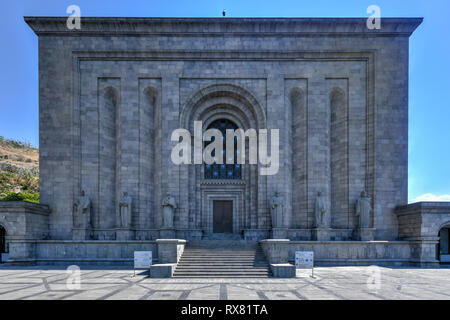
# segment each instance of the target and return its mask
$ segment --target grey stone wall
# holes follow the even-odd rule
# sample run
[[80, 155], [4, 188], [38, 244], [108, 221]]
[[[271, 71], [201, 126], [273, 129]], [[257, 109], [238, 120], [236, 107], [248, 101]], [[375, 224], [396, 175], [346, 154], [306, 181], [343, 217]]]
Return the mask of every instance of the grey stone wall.
[[[384, 19], [382, 31], [366, 30], [366, 19], [173, 19], [83, 18], [81, 31], [65, 30], [65, 18], [29, 18], [25, 20], [39, 36], [40, 151], [41, 201], [53, 208], [49, 223], [51, 239], [72, 239], [72, 202], [83, 188], [93, 201], [96, 233], [113, 240], [117, 216], [117, 201], [119, 193], [126, 190], [134, 198], [133, 227], [137, 238], [152, 239], [161, 222], [160, 195], [170, 190], [180, 205], [175, 215], [175, 227], [181, 231], [202, 228], [207, 214], [201, 210], [201, 168], [176, 166], [170, 162], [170, 133], [185, 121], [213, 119], [210, 103], [224, 98], [223, 103], [234, 101], [234, 107], [219, 112], [256, 128], [280, 128], [280, 172], [274, 176], [264, 177], [257, 174], [257, 168], [245, 167], [244, 207], [241, 214], [244, 218], [238, 228], [270, 229], [268, 201], [275, 191], [282, 191], [287, 202], [284, 223], [288, 228], [311, 228], [315, 195], [322, 189], [332, 211], [333, 227], [347, 230], [355, 227], [354, 204], [362, 189], [366, 189], [373, 199], [376, 239], [397, 239], [397, 219], [394, 208], [407, 202], [408, 38], [422, 20], [418, 19]], [[330, 94], [336, 85], [346, 93], [348, 116], [336, 134], [345, 136], [339, 138], [339, 166], [330, 167], [333, 150], [330, 145]], [[292, 115], [294, 111], [288, 97], [293, 86], [304, 90], [306, 114]], [[201, 90], [216, 85], [226, 85], [237, 88], [209, 92], [209, 101], [194, 98], [207, 93]], [[118, 92], [116, 104], [103, 101], [106, 86]], [[291, 136], [306, 136], [308, 140], [290, 147]], [[154, 95], [148, 103], [142, 93], [150, 87]], [[307, 125], [297, 133], [296, 121]], [[307, 155], [298, 155], [306, 149]], [[189, 110], [189, 101], [194, 101]]]
[[152, 255], [154, 262], [158, 262], [158, 248], [155, 241], [76, 241], [72, 240], [68, 241], [48, 240], [14, 240], [11, 245], [9, 264], [21, 263], [40, 264], [51, 264], [67, 265], [71, 264], [82, 265], [122, 265], [133, 266], [134, 251], [152, 251]]
[[446, 202], [420, 202], [402, 206], [396, 207], [396, 213], [399, 223], [399, 238], [411, 241], [411, 249], [412, 255], [416, 263], [420, 265], [427, 263], [438, 263], [436, 248], [439, 241], [439, 231], [445, 226], [450, 225], [450, 203]]
[[445, 226], [450, 225], [450, 202], [420, 202], [411, 204], [403, 206], [396, 207], [396, 212], [399, 222], [399, 238], [415, 240], [420, 239], [436, 239], [440, 230]]
[[314, 266], [362, 265], [408, 266], [417, 262], [414, 255], [411, 245], [408, 241], [290, 241], [287, 239], [271, 239], [259, 241], [269, 262], [278, 264], [283, 263], [295, 263], [295, 251], [310, 251], [314, 252]]
[[6, 240], [8, 241], [18, 239], [44, 239], [49, 237], [49, 217], [50, 211], [48, 206], [25, 202], [0, 202], [0, 224], [6, 229]]

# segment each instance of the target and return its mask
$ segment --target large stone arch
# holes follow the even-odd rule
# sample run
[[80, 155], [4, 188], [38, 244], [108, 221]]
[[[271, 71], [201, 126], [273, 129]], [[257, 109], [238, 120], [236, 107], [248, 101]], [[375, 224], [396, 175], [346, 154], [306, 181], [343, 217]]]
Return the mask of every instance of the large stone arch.
[[1, 222], [0, 224], [0, 228], [3, 228], [5, 230], [5, 234], [7, 235], [9, 234], [8, 230], [10, 226], [6, 224], [8, 223], [6, 222]]
[[[190, 205], [186, 212], [179, 214], [187, 216], [183, 221], [189, 220], [189, 228], [201, 229], [207, 232], [211, 231], [211, 213], [208, 206], [204, 201], [214, 193], [219, 194], [222, 189], [222, 197], [235, 195], [234, 201], [239, 201], [239, 205], [235, 205], [234, 209], [238, 211], [238, 223], [233, 228], [233, 233], [238, 233], [243, 229], [256, 229], [267, 219], [263, 216], [267, 213], [265, 209], [258, 206], [263, 202], [257, 200], [266, 195], [265, 179], [261, 179], [258, 175], [258, 166], [245, 164], [242, 168], [242, 181], [205, 181], [203, 173], [203, 166], [199, 165], [184, 166], [180, 168], [180, 194], [185, 198], [180, 200]], [[182, 108], [180, 115], [180, 127], [188, 129], [193, 134], [194, 121], [202, 121], [204, 131], [212, 121], [220, 119], [228, 119], [244, 130], [266, 128], [266, 116], [259, 102], [249, 91], [233, 84], [216, 84], [203, 88], [195, 93]], [[248, 144], [246, 148], [248, 154]], [[246, 159], [248, 164], [248, 155]]]
[[212, 98], [216, 99], [216, 104], [232, 100], [233, 101], [241, 106], [246, 106], [249, 112], [253, 115], [256, 120], [256, 124], [258, 128], [266, 128], [266, 115], [258, 101], [250, 92], [243, 88], [233, 84], [214, 84], [198, 91], [193, 95], [191, 97], [181, 111], [180, 122], [181, 127], [185, 128], [189, 128], [189, 121], [191, 120], [196, 108]]
[[[449, 216], [442, 219], [441, 224], [438, 228], [438, 233], [442, 228], [449, 227], [450, 227], [450, 213]], [[442, 222], [443, 221], [445, 222]]]

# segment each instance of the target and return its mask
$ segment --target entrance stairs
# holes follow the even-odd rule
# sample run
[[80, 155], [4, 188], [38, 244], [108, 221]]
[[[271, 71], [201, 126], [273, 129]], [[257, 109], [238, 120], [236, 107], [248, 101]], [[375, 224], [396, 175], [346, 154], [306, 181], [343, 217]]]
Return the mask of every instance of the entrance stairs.
[[267, 278], [269, 275], [269, 267], [263, 252], [257, 241], [235, 240], [196, 240], [189, 242], [184, 251], [175, 270], [173, 277], [176, 278]]

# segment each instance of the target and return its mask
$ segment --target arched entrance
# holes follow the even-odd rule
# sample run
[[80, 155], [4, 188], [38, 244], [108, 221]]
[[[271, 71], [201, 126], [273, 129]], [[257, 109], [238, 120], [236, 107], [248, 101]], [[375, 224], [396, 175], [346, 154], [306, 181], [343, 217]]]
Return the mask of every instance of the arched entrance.
[[2, 257], [3, 253], [6, 253], [6, 231], [4, 227], [0, 225], [0, 263], [2, 263]]
[[[185, 216], [190, 228], [202, 230], [203, 237], [212, 237], [226, 235], [232, 237], [243, 236], [245, 230], [251, 230], [255, 232], [260, 228], [264, 233], [270, 224], [270, 220], [266, 204], [266, 178], [258, 175], [258, 165], [250, 165], [246, 156], [247, 161], [243, 164], [226, 164], [187, 166], [180, 168], [180, 203], [186, 203], [190, 204], [186, 211], [179, 209], [179, 216]], [[192, 96], [184, 106], [180, 116], [180, 126], [194, 133], [194, 121], [202, 121], [202, 130], [217, 129], [223, 133], [226, 129], [242, 129], [244, 132], [251, 128], [257, 130], [266, 127], [265, 113], [253, 95], [243, 88], [232, 84], [214, 84], [203, 88]], [[248, 142], [244, 149], [248, 154]]]
[[441, 264], [450, 264], [450, 236], [449, 238], [450, 232], [450, 224], [448, 224], [440, 229], [439, 234], [439, 245], [438, 243], [437, 253], [438, 257], [437, 257]]

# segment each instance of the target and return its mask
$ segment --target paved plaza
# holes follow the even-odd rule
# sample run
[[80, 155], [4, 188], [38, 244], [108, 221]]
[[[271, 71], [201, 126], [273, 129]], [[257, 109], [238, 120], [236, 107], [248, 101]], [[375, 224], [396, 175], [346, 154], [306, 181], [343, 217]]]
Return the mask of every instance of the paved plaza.
[[144, 272], [139, 271], [133, 277], [133, 270], [120, 268], [81, 267], [80, 289], [72, 287], [77, 283], [68, 281], [68, 277], [73, 277], [74, 273], [69, 274], [65, 268], [36, 266], [30, 267], [9, 267], [1, 266], [0, 271], [0, 300], [12, 299], [63, 300], [69, 299], [108, 300], [113, 299], [154, 300], [158, 299], [175, 300], [228, 300], [251, 300], [330, 299], [400, 299], [404, 300], [415, 299], [450, 299], [450, 268], [433, 269], [366, 267], [323, 267], [314, 269], [314, 279], [307, 270], [298, 270], [296, 279], [275, 279], [271, 278], [249, 279], [203, 279], [199, 278], [189, 279], [152, 279]]

